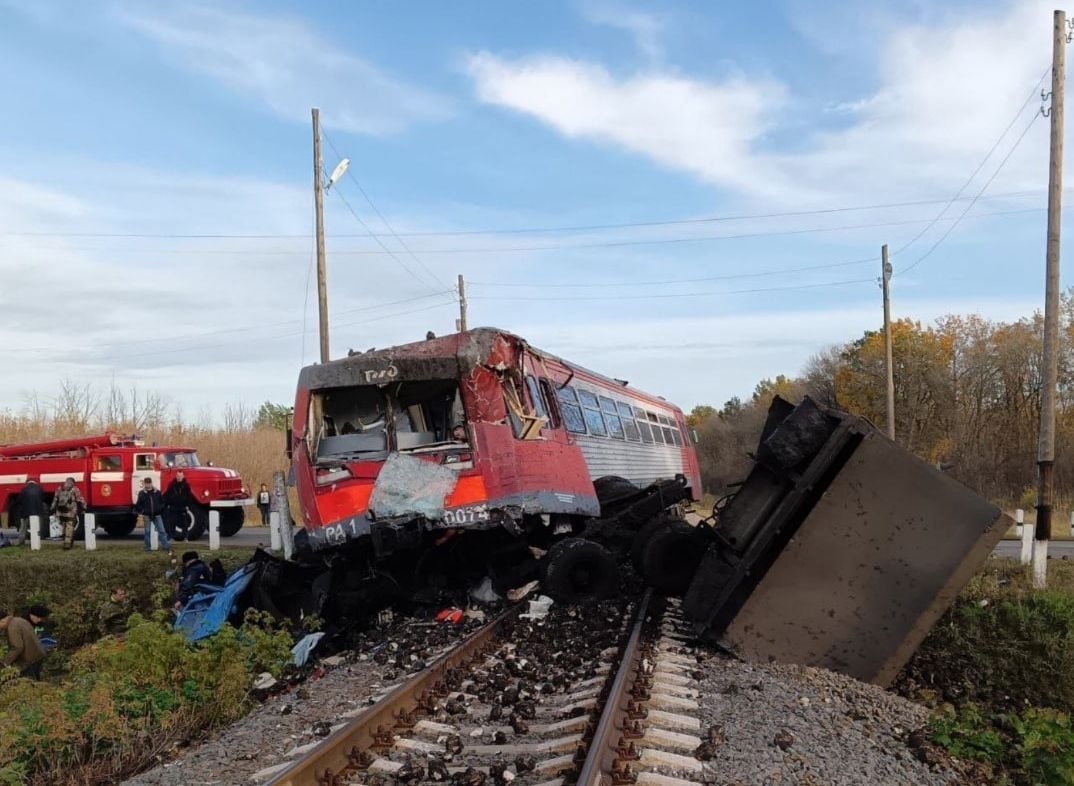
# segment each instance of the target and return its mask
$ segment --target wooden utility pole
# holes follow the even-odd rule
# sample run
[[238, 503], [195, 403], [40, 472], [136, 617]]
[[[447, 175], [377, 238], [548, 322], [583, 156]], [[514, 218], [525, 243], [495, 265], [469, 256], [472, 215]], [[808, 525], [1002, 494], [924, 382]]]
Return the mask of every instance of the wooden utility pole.
[[1065, 11], [1055, 10], [1053, 18], [1053, 56], [1050, 117], [1051, 122], [1046, 265], [1046, 282], [1043, 351], [1043, 379], [1038, 456], [1038, 474], [1037, 515], [1033, 561], [1034, 585], [1044, 587], [1046, 572], [1047, 543], [1051, 536], [1052, 502], [1053, 504], [1058, 351], [1058, 342], [1061, 206], [1064, 126], [1065, 49], [1067, 38], [1067, 25]]
[[895, 441], [895, 410], [893, 364], [893, 353], [890, 317], [890, 281], [892, 270], [888, 257], [888, 247], [885, 243], [882, 247], [882, 278], [884, 333], [886, 360], [886, 398], [887, 420], [887, 434], [891, 440]]
[[465, 293], [465, 287], [463, 274], [458, 274], [458, 293], [459, 299], [460, 317], [458, 321], [459, 331], [465, 331], [468, 329], [467, 322], [467, 303]]
[[325, 247], [323, 206], [323, 194], [322, 177], [323, 167], [321, 149], [321, 139], [318, 108], [312, 108], [314, 167], [314, 179], [316, 226], [317, 275], [319, 319], [320, 359], [323, 364], [330, 361]]

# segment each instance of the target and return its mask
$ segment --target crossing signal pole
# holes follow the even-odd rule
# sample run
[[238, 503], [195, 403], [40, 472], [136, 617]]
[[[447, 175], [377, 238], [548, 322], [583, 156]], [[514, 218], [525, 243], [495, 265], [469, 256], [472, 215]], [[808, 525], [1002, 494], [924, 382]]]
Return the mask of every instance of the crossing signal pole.
[[895, 441], [895, 412], [893, 366], [893, 352], [890, 316], [890, 282], [892, 270], [888, 257], [888, 247], [886, 243], [882, 247], [882, 277], [884, 333], [886, 362], [886, 389], [887, 433], [889, 438]]

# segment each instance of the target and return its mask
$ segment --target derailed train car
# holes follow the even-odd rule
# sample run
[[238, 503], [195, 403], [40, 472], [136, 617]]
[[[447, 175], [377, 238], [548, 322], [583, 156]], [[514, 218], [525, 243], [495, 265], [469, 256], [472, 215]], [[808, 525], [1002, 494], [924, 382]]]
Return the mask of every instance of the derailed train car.
[[[565, 601], [607, 596], [619, 587], [618, 561], [642, 523], [676, 521], [680, 502], [697, 499], [701, 488], [697, 460], [681, 410], [666, 401], [536, 349], [521, 338], [499, 329], [482, 328], [306, 367], [300, 374], [289, 446], [304, 528], [295, 542], [306, 560], [346, 558], [354, 591], [403, 593], [411, 596], [491, 578], [500, 591], [542, 574], [547, 592]], [[534, 553], [549, 551], [539, 565]]]

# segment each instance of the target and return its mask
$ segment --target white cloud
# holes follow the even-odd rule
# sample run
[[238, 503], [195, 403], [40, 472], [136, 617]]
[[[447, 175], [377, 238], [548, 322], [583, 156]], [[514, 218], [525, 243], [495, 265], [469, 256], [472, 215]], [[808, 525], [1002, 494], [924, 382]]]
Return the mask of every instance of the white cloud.
[[[860, 198], [881, 191], [888, 195], [935, 193], [961, 184], [1009, 121], [1047, 65], [1051, 14], [1042, 0], [1019, 0], [997, 11], [964, 15], [952, 14], [930, 24], [896, 24], [878, 44], [879, 59], [874, 70], [880, 75], [877, 87], [867, 96], [848, 95], [837, 106], [852, 119], [844, 129], [817, 132], [781, 151], [773, 133], [801, 123], [787, 114], [804, 110], [781, 84], [769, 78], [739, 74], [718, 80], [697, 79], [668, 70], [649, 69], [627, 76], [612, 75], [602, 64], [551, 55], [507, 59], [485, 51], [470, 55], [469, 68], [478, 99], [533, 116], [566, 136], [614, 144], [744, 196], [794, 203]], [[1024, 187], [1027, 180], [1039, 185], [1046, 123], [1039, 123], [1000, 181], [1014, 187]], [[1036, 107], [1033, 101], [1008, 141], [1020, 132]], [[981, 183], [1006, 149], [981, 174]]]
[[663, 19], [651, 13], [623, 7], [622, 4], [611, 4], [605, 0], [589, 0], [582, 5], [583, 14], [589, 22], [625, 31], [633, 37], [636, 47], [652, 62], [659, 62], [663, 57], [662, 34], [665, 26]]
[[444, 118], [450, 111], [449, 102], [443, 97], [395, 77], [371, 63], [336, 46], [323, 34], [300, 19], [228, 11], [206, 5], [177, 3], [162, 5], [122, 5], [115, 12], [121, 21], [159, 45], [166, 54], [188, 70], [209, 75], [240, 96], [257, 98], [280, 117], [297, 122], [308, 122], [310, 107], [321, 106], [326, 125], [354, 132], [381, 135], [397, 132], [416, 122]]
[[640, 75], [618, 80], [600, 65], [561, 57], [538, 57], [510, 61], [485, 52], [469, 56], [468, 66], [480, 100], [536, 116], [568, 137], [587, 138], [611, 143], [651, 157], [665, 165], [692, 173], [710, 182], [752, 192], [785, 191], [793, 186], [767, 167], [759, 171], [743, 164], [752, 157], [751, 146], [771, 125], [774, 106], [781, 104], [784, 90], [777, 84], [738, 77], [720, 83], [704, 82], [668, 73]]

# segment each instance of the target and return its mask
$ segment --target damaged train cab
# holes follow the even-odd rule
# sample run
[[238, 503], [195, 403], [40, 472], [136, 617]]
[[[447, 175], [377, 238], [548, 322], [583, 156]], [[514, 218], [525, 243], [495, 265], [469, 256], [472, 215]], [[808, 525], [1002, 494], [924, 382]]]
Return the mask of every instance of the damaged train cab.
[[[393, 589], [420, 593], [430, 588], [461, 587], [489, 576], [501, 591], [542, 574], [548, 592], [573, 600], [610, 594], [618, 587], [618, 557], [628, 551], [638, 528], [650, 521], [672, 519], [679, 504], [701, 494], [697, 461], [681, 410], [668, 402], [535, 349], [523, 339], [498, 329], [482, 328], [358, 355], [302, 369], [289, 445], [304, 527], [295, 542], [307, 559], [346, 557], [350, 572], [388, 580]], [[549, 551], [541, 565], [533, 555]]]

